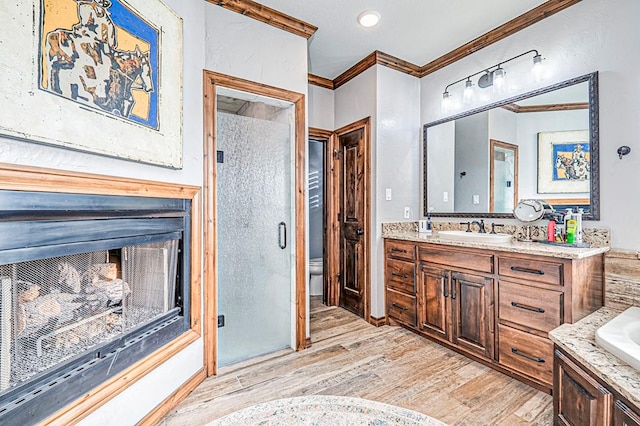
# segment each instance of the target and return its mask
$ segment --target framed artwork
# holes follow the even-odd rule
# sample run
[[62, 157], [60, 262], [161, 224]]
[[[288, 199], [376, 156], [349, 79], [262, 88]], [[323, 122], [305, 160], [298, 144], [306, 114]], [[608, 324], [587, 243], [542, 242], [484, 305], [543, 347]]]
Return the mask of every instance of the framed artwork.
[[0, 68], [6, 74], [0, 82], [0, 104], [4, 107], [0, 118], [0, 135], [173, 168], [182, 168], [182, 19], [160, 0], [32, 0], [31, 4], [12, 2], [4, 6], [0, 22], [5, 42], [0, 44]]
[[574, 131], [544, 132], [538, 133], [538, 193], [588, 193], [590, 189], [590, 163], [591, 157], [588, 131], [584, 130]]

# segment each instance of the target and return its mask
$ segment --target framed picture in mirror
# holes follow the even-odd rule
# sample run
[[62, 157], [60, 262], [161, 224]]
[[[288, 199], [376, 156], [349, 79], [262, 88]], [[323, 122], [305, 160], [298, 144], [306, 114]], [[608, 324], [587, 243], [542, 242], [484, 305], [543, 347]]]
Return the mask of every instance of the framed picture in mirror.
[[577, 131], [543, 132], [538, 133], [538, 193], [588, 193], [590, 177], [590, 152], [588, 134], [587, 129]]

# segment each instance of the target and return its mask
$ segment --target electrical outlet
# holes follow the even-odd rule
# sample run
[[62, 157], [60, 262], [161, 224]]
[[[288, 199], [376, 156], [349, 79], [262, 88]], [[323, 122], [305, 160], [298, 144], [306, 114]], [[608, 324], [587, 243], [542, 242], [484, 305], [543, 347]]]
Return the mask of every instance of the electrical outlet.
[[385, 198], [387, 201], [392, 200], [392, 190], [391, 188], [387, 188]]
[[411, 214], [411, 210], [410, 207], [405, 207], [404, 210], [404, 218], [410, 218]]
[[446, 192], [443, 192], [443, 202], [448, 202], [448, 192], [444, 191]]

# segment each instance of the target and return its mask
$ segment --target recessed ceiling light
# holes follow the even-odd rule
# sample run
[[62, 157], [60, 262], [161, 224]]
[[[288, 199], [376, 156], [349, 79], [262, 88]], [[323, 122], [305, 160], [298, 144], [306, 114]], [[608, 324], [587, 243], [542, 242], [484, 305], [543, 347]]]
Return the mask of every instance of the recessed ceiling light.
[[379, 12], [372, 10], [363, 12], [358, 16], [357, 20], [360, 25], [367, 28], [377, 25], [380, 20], [381, 16]]

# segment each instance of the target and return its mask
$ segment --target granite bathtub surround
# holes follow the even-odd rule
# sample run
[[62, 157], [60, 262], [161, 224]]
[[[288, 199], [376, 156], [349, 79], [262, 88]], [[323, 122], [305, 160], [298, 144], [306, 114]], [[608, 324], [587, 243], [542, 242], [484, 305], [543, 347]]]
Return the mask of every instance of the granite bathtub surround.
[[612, 250], [605, 255], [605, 306], [614, 309], [623, 310], [631, 306], [640, 306], [640, 251], [634, 251]]
[[607, 383], [636, 406], [640, 406], [640, 371], [633, 368], [597, 345], [595, 341], [595, 331], [600, 327], [622, 312], [618, 310], [604, 307], [573, 324], [564, 324], [548, 333], [550, 339], [558, 346], [574, 358], [595, 375]]
[[[457, 222], [432, 222], [433, 233], [429, 236], [418, 233], [417, 222], [382, 223], [382, 238], [389, 238], [412, 241], [442, 244], [453, 246], [496, 250], [504, 252], [530, 254], [571, 259], [579, 259], [606, 252], [610, 249], [606, 244], [601, 245], [590, 242], [591, 248], [583, 248], [547, 245], [534, 242], [521, 242], [514, 239], [509, 244], [494, 244], [473, 242], [445, 240], [438, 238], [438, 232], [444, 230], [466, 230], [466, 225], [461, 225]], [[523, 232], [524, 227], [513, 225], [506, 225], [500, 232], [518, 235], [518, 232]], [[602, 238], [597, 242], [602, 243], [609, 241], [609, 230], [600, 228], [597, 233], [593, 231], [590, 235], [598, 235]]]
[[309, 396], [281, 399], [255, 405], [230, 414], [211, 422], [209, 426], [263, 425], [294, 426], [300, 425], [329, 426], [370, 425], [445, 426], [445, 424], [429, 416], [407, 409], [373, 401], [357, 398], [337, 396], [313, 395]]
[[[590, 244], [593, 247], [603, 247], [610, 246], [611, 232], [609, 228], [591, 228], [583, 227], [583, 241]], [[409, 231], [418, 232], [418, 222], [394, 222], [392, 223], [382, 223], [382, 232], [392, 232]], [[473, 219], [468, 219], [464, 218], [457, 222], [432, 222], [431, 227], [434, 232], [445, 230], [466, 230], [468, 226], [460, 224], [460, 222], [466, 222]], [[499, 232], [513, 235], [517, 239], [524, 238], [526, 231], [526, 225], [514, 225], [508, 224], [501, 228]], [[546, 225], [542, 226], [531, 226], [531, 238], [535, 240], [546, 240], [547, 236], [547, 230]], [[490, 221], [485, 221], [485, 229], [490, 230]]]

